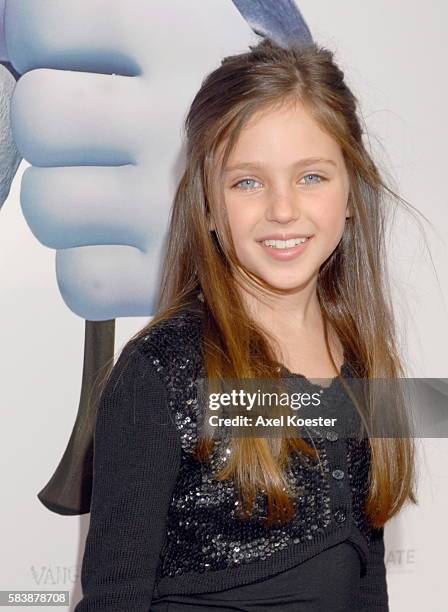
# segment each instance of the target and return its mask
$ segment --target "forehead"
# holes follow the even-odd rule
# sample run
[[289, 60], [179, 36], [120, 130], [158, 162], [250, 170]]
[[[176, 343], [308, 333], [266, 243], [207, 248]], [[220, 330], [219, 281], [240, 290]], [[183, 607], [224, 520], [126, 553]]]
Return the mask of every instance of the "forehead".
[[256, 111], [242, 129], [226, 164], [226, 169], [238, 163], [246, 163], [255, 161], [260, 165], [265, 165], [273, 168], [288, 166], [297, 160], [310, 157], [333, 159], [337, 166], [343, 163], [343, 154], [338, 142], [324, 131], [302, 104], [296, 103]]

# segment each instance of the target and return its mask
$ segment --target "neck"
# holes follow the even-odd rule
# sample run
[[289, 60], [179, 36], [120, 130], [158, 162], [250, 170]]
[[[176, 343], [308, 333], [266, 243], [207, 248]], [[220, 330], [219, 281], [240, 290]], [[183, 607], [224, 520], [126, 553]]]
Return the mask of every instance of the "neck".
[[281, 295], [266, 292], [262, 293], [256, 288], [240, 287], [240, 293], [244, 304], [251, 317], [258, 323], [270, 330], [277, 329], [293, 329], [298, 333], [322, 327], [322, 315], [316, 291], [316, 282], [312, 282], [293, 292]]

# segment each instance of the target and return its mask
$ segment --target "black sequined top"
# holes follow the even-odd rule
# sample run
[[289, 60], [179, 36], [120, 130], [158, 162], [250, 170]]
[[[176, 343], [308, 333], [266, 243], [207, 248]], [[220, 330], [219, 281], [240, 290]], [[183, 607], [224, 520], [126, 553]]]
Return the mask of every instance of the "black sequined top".
[[[94, 439], [93, 484], [89, 530], [86, 541], [81, 574], [83, 597], [74, 611], [105, 610], [148, 612], [152, 601], [169, 595], [213, 592], [256, 582], [293, 567], [346, 540], [358, 551], [361, 561], [360, 610], [388, 610], [383, 531], [371, 528], [364, 515], [363, 504], [367, 492], [370, 451], [368, 441], [339, 437], [335, 430], [313, 437], [313, 443], [319, 451], [319, 459], [310, 458], [290, 463], [287, 474], [290, 484], [297, 491], [294, 519], [285, 525], [267, 527], [262, 520], [266, 510], [263, 497], [258, 495], [252, 517], [243, 521], [236, 516], [238, 498], [231, 481], [216, 482], [211, 475], [225, 461], [228, 449], [222, 439], [216, 441], [208, 462], [199, 462], [193, 456], [200, 413], [196, 382], [204, 373], [201, 345], [202, 303], [197, 299], [190, 307], [172, 319], [154, 324], [143, 339], [127, 344], [114, 367], [99, 404]], [[336, 378], [324, 394], [328, 402], [343, 401], [343, 392]], [[345, 363], [340, 374], [349, 377], [350, 369]]]

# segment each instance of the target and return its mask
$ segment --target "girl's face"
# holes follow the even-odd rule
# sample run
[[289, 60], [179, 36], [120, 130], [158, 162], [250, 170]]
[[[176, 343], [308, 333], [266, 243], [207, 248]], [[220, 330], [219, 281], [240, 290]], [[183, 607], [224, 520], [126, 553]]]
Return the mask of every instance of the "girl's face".
[[[342, 236], [346, 217], [351, 216], [348, 206], [349, 180], [341, 149], [337, 143], [321, 129], [301, 105], [296, 104], [254, 115], [243, 131], [224, 169], [223, 180], [225, 206], [237, 256], [240, 262], [275, 287], [286, 289], [300, 288], [317, 277], [320, 267], [336, 248]], [[305, 242], [283, 242], [295, 237], [306, 238]], [[275, 242], [265, 243], [266, 238]]]

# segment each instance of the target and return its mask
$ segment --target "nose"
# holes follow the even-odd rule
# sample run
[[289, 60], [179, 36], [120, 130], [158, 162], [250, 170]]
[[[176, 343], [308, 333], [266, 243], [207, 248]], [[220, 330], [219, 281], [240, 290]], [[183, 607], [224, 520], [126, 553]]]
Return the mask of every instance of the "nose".
[[268, 199], [266, 207], [266, 219], [269, 221], [276, 221], [282, 223], [286, 223], [293, 220], [297, 220], [300, 216], [300, 208], [299, 195], [296, 189], [286, 187], [272, 193]]

